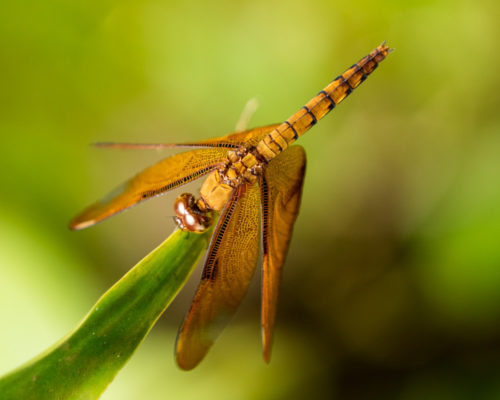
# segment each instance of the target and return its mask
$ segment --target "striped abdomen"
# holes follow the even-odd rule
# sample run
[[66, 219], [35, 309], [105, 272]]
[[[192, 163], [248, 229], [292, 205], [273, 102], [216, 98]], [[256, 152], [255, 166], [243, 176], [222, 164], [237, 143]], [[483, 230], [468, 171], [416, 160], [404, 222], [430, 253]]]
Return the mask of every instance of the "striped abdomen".
[[391, 50], [386, 46], [384, 42], [370, 53], [348, 69], [334, 80], [322, 90], [303, 107], [278, 127], [271, 132], [257, 144], [257, 150], [260, 155], [268, 161], [272, 159], [284, 150], [314, 125], [346, 97], [362, 82], [373, 72], [378, 65], [387, 55]]

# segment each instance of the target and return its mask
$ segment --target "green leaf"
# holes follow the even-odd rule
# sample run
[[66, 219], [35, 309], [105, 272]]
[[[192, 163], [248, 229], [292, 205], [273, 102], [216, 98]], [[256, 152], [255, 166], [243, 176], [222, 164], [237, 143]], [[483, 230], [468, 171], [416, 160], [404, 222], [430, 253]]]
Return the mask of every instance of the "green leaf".
[[142, 260], [119, 281], [103, 295], [76, 329], [43, 354], [0, 379], [0, 398], [4, 400], [59, 399], [97, 399], [117, 373], [122, 368], [157, 320], [184, 284], [208, 245], [212, 228], [201, 234], [186, 232], [178, 229], [168, 239]]

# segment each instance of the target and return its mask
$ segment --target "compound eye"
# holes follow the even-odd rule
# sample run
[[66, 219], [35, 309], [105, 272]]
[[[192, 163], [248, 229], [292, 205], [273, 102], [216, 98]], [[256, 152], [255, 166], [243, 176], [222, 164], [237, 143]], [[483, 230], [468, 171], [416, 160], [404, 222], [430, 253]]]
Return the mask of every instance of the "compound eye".
[[180, 201], [176, 202], [174, 207], [175, 209], [176, 214], [185, 215], [186, 211], [186, 206], [184, 202], [185, 201]]
[[184, 225], [185, 229], [194, 232], [202, 232], [206, 230], [207, 228], [202, 222], [199, 217], [199, 216], [191, 214], [186, 214], [184, 217]]
[[199, 233], [203, 232], [209, 228], [213, 220], [207, 215], [202, 215], [188, 213], [181, 218], [176, 219], [182, 229], [192, 232], [196, 232]]
[[199, 210], [195, 203], [194, 198], [191, 194], [181, 194], [176, 200], [174, 207], [176, 215], [176, 221], [180, 228], [187, 231], [196, 232], [200, 233], [206, 230], [211, 225], [212, 219], [209, 215]]
[[190, 194], [186, 193], [179, 196], [178, 196], [174, 204], [174, 210], [177, 216], [177, 217], [181, 217], [187, 214], [194, 204], [194, 197]]

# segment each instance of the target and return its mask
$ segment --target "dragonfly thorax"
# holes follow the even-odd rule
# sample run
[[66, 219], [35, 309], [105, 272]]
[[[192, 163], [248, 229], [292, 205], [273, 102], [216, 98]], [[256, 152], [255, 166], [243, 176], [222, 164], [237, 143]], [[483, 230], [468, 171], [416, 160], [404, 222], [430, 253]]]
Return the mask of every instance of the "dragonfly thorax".
[[241, 148], [229, 151], [228, 154], [228, 162], [223, 172], [224, 177], [231, 186], [236, 187], [242, 184], [254, 184], [262, 173], [265, 161], [262, 158], [256, 151], [255, 147], [247, 148], [241, 147]]
[[179, 226], [184, 230], [195, 232], [202, 232], [208, 228], [212, 221], [212, 211], [221, 211], [228, 203], [237, 188], [243, 185], [254, 185], [263, 171], [265, 160], [264, 162], [254, 148], [242, 148], [244, 147], [229, 151], [226, 162], [218, 169], [211, 172], [207, 177], [200, 190], [200, 197], [196, 202], [192, 195], [188, 194], [183, 194], [177, 198], [175, 203], [176, 221]]
[[219, 169], [212, 171], [204, 182], [200, 190], [200, 198], [197, 202], [198, 206], [201, 210], [209, 210], [219, 211], [223, 209], [230, 199], [235, 189], [242, 185], [252, 185], [256, 183], [258, 178], [262, 173], [264, 166], [264, 162], [255, 151], [255, 148], [241, 148], [229, 151], [226, 161]]

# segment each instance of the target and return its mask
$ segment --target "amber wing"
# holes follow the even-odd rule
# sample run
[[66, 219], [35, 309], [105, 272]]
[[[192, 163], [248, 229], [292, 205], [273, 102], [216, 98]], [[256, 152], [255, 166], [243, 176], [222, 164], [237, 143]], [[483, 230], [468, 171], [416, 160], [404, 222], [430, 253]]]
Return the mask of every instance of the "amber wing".
[[247, 290], [250, 281], [254, 272], [259, 250], [259, 190], [257, 185], [239, 187], [220, 217], [210, 246], [201, 281], [196, 293], [190, 310], [186, 317], [178, 335], [176, 346], [176, 357], [178, 365], [182, 368], [188, 370], [193, 368], [200, 362], [222, 330], [234, 314]]
[[301, 146], [292, 146], [272, 160], [265, 170], [260, 182], [261, 192], [263, 231], [263, 254], [261, 322], [264, 359], [269, 363], [272, 343], [272, 335], [276, 312], [279, 284], [283, 265], [292, 233], [293, 226], [299, 210], [301, 196], [306, 163], [305, 152]]
[[207, 143], [208, 145], [215, 144], [220, 144], [224, 145], [227, 144], [233, 147], [237, 147], [243, 145], [248, 147], [250, 146], [254, 146], [267, 135], [279, 126], [281, 124], [274, 124], [266, 126], [260, 127], [249, 130], [234, 133], [221, 137], [208, 140], [200, 143]]
[[279, 126], [280, 124], [271, 125], [255, 128], [245, 131], [233, 133], [225, 136], [210, 139], [196, 142], [189, 142], [172, 144], [168, 143], [129, 143], [107, 142], [102, 142], [94, 143], [94, 147], [105, 148], [138, 149], [151, 149], [174, 148], [218, 147], [231, 149], [241, 146], [254, 146], [267, 135]]
[[141, 172], [133, 178], [110, 193], [103, 199], [89, 207], [74, 219], [70, 224], [70, 229], [82, 229], [93, 225], [140, 202], [161, 194], [187, 183], [208, 173], [225, 161], [227, 154], [227, 149], [221, 148], [207, 148], [207, 149], [188, 151], [165, 159]]

